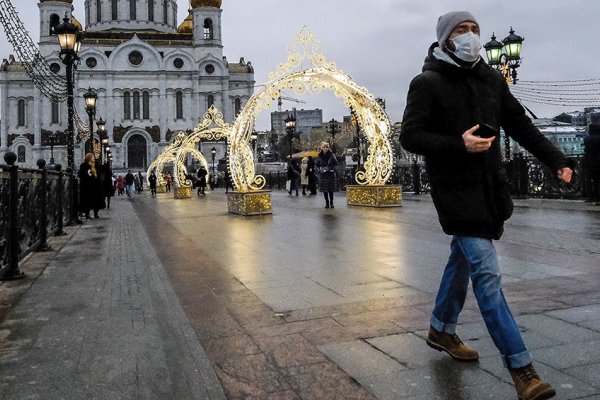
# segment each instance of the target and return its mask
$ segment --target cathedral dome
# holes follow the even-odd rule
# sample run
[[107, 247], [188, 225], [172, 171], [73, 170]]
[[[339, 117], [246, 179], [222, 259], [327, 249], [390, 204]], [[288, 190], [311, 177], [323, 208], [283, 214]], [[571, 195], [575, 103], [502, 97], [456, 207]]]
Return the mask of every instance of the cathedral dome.
[[222, 0], [191, 0], [191, 4], [192, 8], [207, 7], [221, 8]]
[[72, 4], [73, 0], [40, 0], [40, 3], [49, 2], [60, 2], [65, 3]]
[[187, 34], [193, 33], [193, 17], [190, 9], [190, 12], [183, 22], [180, 24], [177, 30], [178, 33]]

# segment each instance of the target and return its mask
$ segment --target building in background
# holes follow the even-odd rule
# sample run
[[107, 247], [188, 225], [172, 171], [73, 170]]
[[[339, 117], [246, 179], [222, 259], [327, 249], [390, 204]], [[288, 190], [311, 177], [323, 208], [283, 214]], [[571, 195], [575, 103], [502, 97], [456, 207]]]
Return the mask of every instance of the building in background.
[[[79, 65], [75, 74], [75, 107], [82, 120], [87, 122], [83, 94], [90, 88], [98, 94], [96, 119], [105, 119], [115, 168], [145, 169], [179, 131], [192, 130], [212, 104], [223, 112], [225, 121], [231, 123], [253, 94], [254, 72], [252, 65], [242, 58], [236, 63], [229, 63], [223, 52], [221, 13], [221, 0], [192, 0], [188, 17], [178, 25], [176, 0], [85, 0], [85, 23]], [[57, 139], [54, 151], [56, 162], [66, 166], [66, 146], [67, 114], [66, 103], [54, 103], [40, 94], [26, 73], [23, 65], [10, 56], [0, 66], [0, 97], [1, 107], [0, 156], [10, 149], [19, 155], [19, 164], [33, 167], [38, 158], [50, 159], [50, 136]], [[64, 76], [65, 67], [59, 57], [59, 47], [54, 29], [73, 9], [72, 0], [41, 0], [38, 5], [40, 14], [39, 52], [50, 62], [53, 71]], [[76, 144], [76, 164], [83, 159], [84, 147], [82, 141]], [[215, 143], [219, 160], [225, 155], [225, 143]], [[210, 159], [209, 149], [214, 145], [204, 145], [205, 156]]]

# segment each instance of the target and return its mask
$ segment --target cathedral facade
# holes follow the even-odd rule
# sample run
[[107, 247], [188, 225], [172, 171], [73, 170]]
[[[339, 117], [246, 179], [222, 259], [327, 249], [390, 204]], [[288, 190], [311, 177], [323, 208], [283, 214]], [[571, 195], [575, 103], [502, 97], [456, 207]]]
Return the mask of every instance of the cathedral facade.
[[[221, 14], [221, 0], [191, 0], [188, 18], [178, 24], [176, 0], [86, 0], [82, 45], [74, 80], [75, 109], [81, 120], [88, 123], [83, 94], [91, 88], [98, 95], [95, 119], [105, 120], [115, 168], [143, 170], [174, 138], [179, 131], [191, 131], [201, 119], [212, 104], [223, 113], [225, 121], [231, 123], [253, 94], [254, 72], [252, 65], [241, 58], [238, 63], [229, 63], [223, 53]], [[0, 65], [1, 126], [0, 135], [0, 157], [9, 150], [18, 154], [18, 165], [33, 167], [39, 158], [49, 161], [52, 142], [55, 162], [66, 166], [67, 102], [54, 102], [43, 96], [26, 74], [24, 66], [11, 56]], [[54, 29], [73, 9], [72, 0], [41, 0], [38, 5], [40, 13], [40, 53], [46, 58], [52, 71], [64, 76], [66, 68], [59, 56], [60, 50]], [[85, 138], [76, 128], [75, 158], [76, 166], [83, 160]], [[225, 156], [225, 143], [216, 143], [201, 150], [210, 160], [210, 147], [217, 147], [217, 158]], [[99, 138], [94, 125], [95, 140]], [[73, 18], [72, 23], [80, 24]]]

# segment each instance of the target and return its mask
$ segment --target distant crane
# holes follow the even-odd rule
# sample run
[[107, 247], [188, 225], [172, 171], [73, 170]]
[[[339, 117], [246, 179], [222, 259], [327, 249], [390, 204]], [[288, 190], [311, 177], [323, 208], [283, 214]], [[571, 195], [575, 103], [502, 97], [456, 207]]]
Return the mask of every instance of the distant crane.
[[298, 99], [280, 95], [278, 98], [278, 111], [281, 112], [282, 110], [282, 100], [286, 100], [291, 101], [298, 103], [306, 103], [305, 101]]

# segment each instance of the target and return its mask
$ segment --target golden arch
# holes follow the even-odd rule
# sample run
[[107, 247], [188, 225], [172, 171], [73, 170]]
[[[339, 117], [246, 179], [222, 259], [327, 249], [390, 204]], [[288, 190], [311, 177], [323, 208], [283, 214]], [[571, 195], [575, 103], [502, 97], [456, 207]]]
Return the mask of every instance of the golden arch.
[[149, 166], [147, 170], [146, 179], [149, 185], [148, 179], [152, 171], [155, 170], [157, 177], [157, 186], [160, 187], [165, 185], [166, 183], [163, 177], [162, 171], [163, 171], [165, 164], [174, 162], [178, 149], [186, 138], [186, 134], [183, 132], [179, 132], [173, 142], [166, 147], [152, 162]]
[[[356, 174], [356, 181], [362, 185], [383, 185], [390, 179], [393, 169], [393, 150], [389, 139], [391, 132], [391, 125], [385, 111], [368, 90], [355, 84], [349, 76], [336, 68], [335, 64], [328, 62], [323, 55], [320, 42], [316, 41], [307, 28], [303, 28], [293, 41], [288, 44], [288, 62], [279, 65], [276, 72], [270, 74], [270, 80], [262, 91], [252, 96], [237, 118], [232, 129], [229, 151], [229, 169], [235, 189], [240, 192], [247, 192], [262, 189], [266, 182], [263, 176], [255, 174], [253, 154], [249, 144], [256, 117], [263, 109], [268, 109], [279, 98], [282, 90], [292, 91], [298, 94], [316, 94], [325, 89], [334, 91], [336, 97], [342, 98], [346, 106], [354, 108], [357, 121], [370, 144], [367, 158], [364, 165], [365, 171], [361, 171]], [[312, 68], [302, 69], [302, 61], [309, 61]]]
[[174, 178], [176, 187], [192, 187], [192, 182], [187, 177], [187, 169], [185, 166], [186, 155], [190, 154], [195, 158], [209, 171], [209, 166], [204, 156], [196, 147], [201, 140], [214, 141], [223, 140], [227, 139], [231, 129], [230, 125], [226, 123], [223, 118], [223, 114], [215, 107], [211, 106], [204, 116], [204, 118], [194, 129], [193, 133], [183, 139], [180, 145], [176, 150], [174, 165]]

